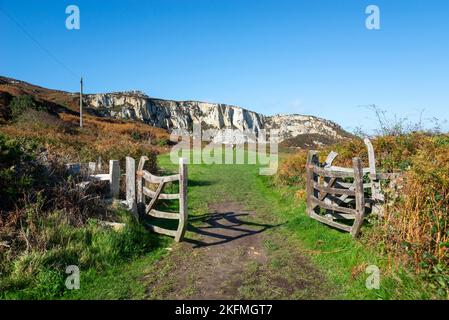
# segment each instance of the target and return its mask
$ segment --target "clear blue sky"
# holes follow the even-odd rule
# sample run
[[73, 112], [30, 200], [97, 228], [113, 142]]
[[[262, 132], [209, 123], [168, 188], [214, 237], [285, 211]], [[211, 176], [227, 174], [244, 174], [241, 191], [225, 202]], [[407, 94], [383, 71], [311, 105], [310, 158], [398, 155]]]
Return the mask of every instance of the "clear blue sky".
[[[390, 109], [390, 114], [417, 119], [420, 110], [425, 109], [424, 119], [432, 116], [449, 120], [449, 1], [445, 0], [317, 0], [297, 1], [229, 0], [139, 0], [117, 1], [95, 0], [28, 0], [0, 0], [0, 8], [15, 18], [37, 41], [77, 75], [84, 75], [87, 92], [104, 92], [138, 89], [154, 97], [184, 100], [190, 99], [233, 104], [266, 114], [285, 113], [311, 114], [334, 120], [350, 130], [358, 125], [370, 130], [375, 126], [373, 114], [360, 106], [375, 104]], [[0, 75], [16, 78], [47, 87], [71, 91], [78, 91], [78, 79], [59, 64], [26, 35], [21, 29], [0, 11]], [[70, 31], [65, 28], [65, 8], [72, 3], [78, 5], [81, 11], [81, 30]], [[379, 5], [381, 12], [381, 30], [366, 30], [365, 25], [365, 7], [370, 4]], [[443, 128], [449, 130], [448, 123]]]

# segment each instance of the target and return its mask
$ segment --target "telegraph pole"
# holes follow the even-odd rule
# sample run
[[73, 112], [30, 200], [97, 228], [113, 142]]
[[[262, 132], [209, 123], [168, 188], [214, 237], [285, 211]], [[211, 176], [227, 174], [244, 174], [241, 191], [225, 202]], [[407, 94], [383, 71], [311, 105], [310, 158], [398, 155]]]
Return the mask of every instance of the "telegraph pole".
[[80, 87], [80, 128], [83, 128], [83, 79], [81, 76]]

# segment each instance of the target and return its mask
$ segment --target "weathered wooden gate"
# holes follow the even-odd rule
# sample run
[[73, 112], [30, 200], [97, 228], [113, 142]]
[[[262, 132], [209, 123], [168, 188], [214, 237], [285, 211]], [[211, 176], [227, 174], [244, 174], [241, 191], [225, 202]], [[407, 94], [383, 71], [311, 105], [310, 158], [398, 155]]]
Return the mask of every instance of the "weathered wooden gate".
[[[316, 151], [310, 151], [308, 156], [307, 167], [307, 212], [310, 217], [333, 227], [349, 232], [354, 236], [357, 235], [363, 222], [365, 205], [363, 178], [363, 171], [360, 158], [353, 158], [353, 169], [345, 170], [338, 170], [335, 168], [327, 168], [320, 165], [318, 161], [318, 157]], [[353, 225], [348, 225], [335, 220], [354, 220]], [[352, 182], [344, 182], [344, 181], [352, 180]], [[355, 201], [354, 205], [350, 204]]]
[[[139, 217], [146, 215], [156, 218], [179, 220], [177, 230], [171, 230], [150, 224], [145, 224], [154, 232], [174, 237], [177, 242], [182, 241], [186, 230], [188, 214], [187, 207], [187, 167], [185, 159], [181, 158], [179, 164], [179, 174], [167, 176], [156, 176], [143, 169], [148, 158], [144, 156], [140, 159], [136, 176], [137, 181], [137, 209]], [[154, 209], [158, 200], [175, 200], [179, 199], [179, 212], [165, 212]], [[173, 194], [162, 193], [164, 187], [167, 183], [179, 181], [179, 193]], [[158, 185], [155, 191], [151, 190], [148, 186], [152, 184]], [[148, 204], [146, 198], [150, 199]]]
[[[364, 140], [368, 150], [369, 167], [363, 168], [360, 158], [353, 158], [353, 168], [347, 168], [332, 166], [332, 162], [338, 154], [334, 152], [330, 152], [324, 164], [319, 163], [317, 151], [309, 151], [306, 167], [307, 173], [306, 193], [307, 191], [307, 213], [312, 218], [330, 226], [349, 232], [355, 237], [358, 235], [366, 213], [367, 208], [378, 213], [380, 206], [384, 200], [383, 194], [380, 189], [380, 180], [389, 176], [385, 174], [380, 174], [376, 172], [374, 151], [371, 142], [367, 139]], [[365, 175], [368, 182], [364, 182]]]

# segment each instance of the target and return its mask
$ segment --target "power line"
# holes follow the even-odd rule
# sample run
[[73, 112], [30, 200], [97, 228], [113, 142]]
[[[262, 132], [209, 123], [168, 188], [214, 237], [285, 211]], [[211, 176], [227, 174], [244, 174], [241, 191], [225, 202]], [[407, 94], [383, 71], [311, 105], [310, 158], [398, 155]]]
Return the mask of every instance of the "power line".
[[21, 31], [39, 47], [51, 58], [58, 64], [74, 77], [78, 79], [81, 78], [67, 66], [60, 60], [49, 50], [44, 46], [35, 38], [32, 35], [32, 34], [25, 29], [22, 24], [21, 24], [11, 15], [3, 8], [0, 7], [0, 11], [12, 21]]

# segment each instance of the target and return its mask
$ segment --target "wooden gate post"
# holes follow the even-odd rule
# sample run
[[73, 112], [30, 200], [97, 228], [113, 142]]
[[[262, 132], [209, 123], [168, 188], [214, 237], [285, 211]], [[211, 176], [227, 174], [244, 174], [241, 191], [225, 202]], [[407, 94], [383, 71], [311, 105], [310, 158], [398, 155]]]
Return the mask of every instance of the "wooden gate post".
[[144, 216], [145, 212], [145, 200], [143, 192], [143, 188], [145, 183], [145, 181], [143, 177], [143, 171], [145, 163], [149, 158], [145, 156], [142, 156], [139, 162], [139, 163], [136, 176], [137, 184], [137, 216], [139, 221], [141, 219], [140, 218]]
[[181, 157], [179, 160], [179, 173], [180, 177], [179, 182], [179, 210], [180, 216], [179, 223], [175, 239], [176, 242], [182, 241], [186, 231], [188, 217], [187, 198], [187, 187], [188, 177], [186, 159]]
[[126, 157], [126, 200], [128, 208], [132, 213], [136, 220], [138, 220], [137, 206], [136, 197], [136, 179], [135, 160], [131, 157]]
[[109, 162], [109, 166], [110, 186], [110, 194], [113, 199], [118, 199], [119, 195], [120, 185], [120, 165], [118, 160], [110, 160]]
[[356, 215], [355, 220], [350, 232], [353, 237], [356, 237], [358, 234], [362, 225], [364, 219], [365, 209], [364, 184], [363, 186], [363, 172], [361, 160], [360, 158], [353, 158], [354, 180], [355, 189], [356, 211]]
[[312, 166], [316, 164], [317, 160], [317, 151], [310, 150], [308, 154], [306, 168], [307, 175], [306, 180], [306, 186], [307, 208], [307, 213], [310, 217], [311, 216], [313, 209], [312, 198], [314, 194], [314, 173], [312, 167]]

